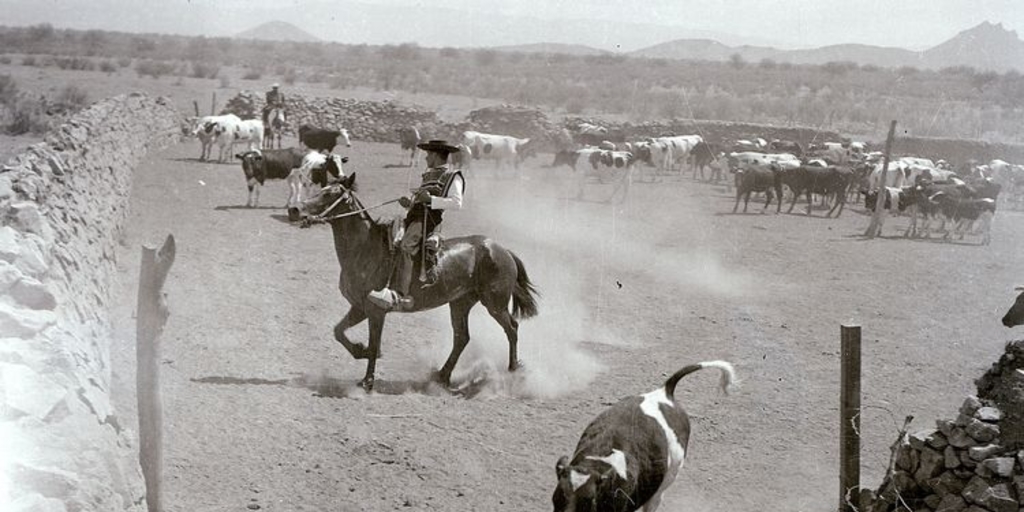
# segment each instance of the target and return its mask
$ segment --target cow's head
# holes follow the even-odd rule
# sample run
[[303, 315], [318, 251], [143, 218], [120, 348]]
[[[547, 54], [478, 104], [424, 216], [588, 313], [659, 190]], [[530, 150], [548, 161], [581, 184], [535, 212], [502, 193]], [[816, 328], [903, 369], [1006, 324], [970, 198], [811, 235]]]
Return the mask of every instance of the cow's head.
[[599, 510], [610, 509], [612, 503], [602, 495], [602, 488], [612, 483], [614, 476], [614, 470], [610, 469], [604, 473], [600, 473], [591, 469], [574, 467], [569, 465], [568, 457], [564, 456], [557, 461], [556, 470], [558, 482], [552, 497], [553, 512], [591, 512]]
[[346, 129], [342, 128], [339, 132], [340, 137], [343, 139], [346, 147], [351, 147], [351, 141], [349, 131]]
[[347, 157], [341, 157], [340, 155], [330, 154], [326, 159], [324, 163], [310, 170], [310, 181], [322, 188], [338, 182], [344, 175], [342, 164], [347, 163], [350, 159]]
[[235, 157], [242, 161], [243, 170], [247, 178], [252, 178], [263, 173], [264, 158], [260, 150], [254, 150], [236, 154]]
[[1016, 298], [1014, 303], [1002, 318], [1003, 325], [1009, 328], [1019, 325], [1024, 324], [1024, 286], [1016, 286], [1015, 291], [1020, 292]]

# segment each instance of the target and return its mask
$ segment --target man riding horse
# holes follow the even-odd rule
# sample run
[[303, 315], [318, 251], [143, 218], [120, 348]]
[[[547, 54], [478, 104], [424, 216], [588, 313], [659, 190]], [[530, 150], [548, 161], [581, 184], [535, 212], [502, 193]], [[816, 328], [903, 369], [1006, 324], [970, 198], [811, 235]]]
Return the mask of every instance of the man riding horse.
[[[422, 181], [411, 197], [402, 197], [398, 202], [408, 210], [404, 223], [405, 232], [400, 245], [402, 254], [393, 291], [388, 287], [370, 293], [367, 298], [370, 302], [387, 311], [410, 311], [414, 309], [413, 301], [409, 294], [413, 271], [413, 257], [422, 250], [434, 255], [439, 244], [437, 232], [442, 220], [444, 209], [461, 209], [465, 184], [461, 171], [448, 167], [448, 154], [459, 152], [459, 148], [443, 140], [432, 140], [416, 146], [425, 151], [428, 168], [422, 175]], [[435, 272], [427, 272], [426, 277], [428, 282], [432, 282]]]
[[265, 97], [266, 101], [262, 111], [262, 119], [265, 126], [268, 124], [268, 117], [270, 112], [274, 109], [284, 109], [285, 99], [283, 93], [279, 92], [279, 83], [274, 83], [271, 90], [267, 92]]

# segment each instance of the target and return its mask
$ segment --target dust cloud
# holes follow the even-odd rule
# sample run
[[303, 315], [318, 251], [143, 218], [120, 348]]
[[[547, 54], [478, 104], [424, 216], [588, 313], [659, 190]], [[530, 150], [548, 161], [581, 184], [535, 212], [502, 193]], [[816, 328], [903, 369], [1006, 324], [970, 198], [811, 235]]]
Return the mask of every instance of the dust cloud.
[[[702, 229], [664, 219], [639, 219], [628, 211], [637, 205], [572, 200], [576, 185], [569, 169], [530, 169], [522, 180], [469, 177], [465, 209], [446, 215], [446, 233], [484, 233], [520, 256], [531, 280], [540, 290], [540, 315], [520, 322], [519, 358], [525, 366], [515, 373], [507, 373], [508, 346], [503, 332], [482, 308], [476, 307], [470, 318], [471, 341], [453, 373], [453, 385], [471, 396], [511, 396], [527, 398], [554, 398], [585, 388], [606, 369], [594, 351], [601, 346], [640, 346], [645, 340], [629, 339], [615, 327], [602, 323], [601, 309], [605, 304], [605, 296], [617, 288], [619, 280], [698, 289], [708, 294], [732, 297], [748, 294], [754, 286], [753, 277], [726, 267], [714, 253], [701, 249]], [[418, 356], [422, 364], [436, 369], [445, 361], [450, 342], [422, 349]], [[671, 236], [689, 236], [695, 241], [686, 251], [664, 249], [658, 245], [671, 227]], [[430, 315], [431, 326], [451, 337], [447, 311], [442, 315]]]

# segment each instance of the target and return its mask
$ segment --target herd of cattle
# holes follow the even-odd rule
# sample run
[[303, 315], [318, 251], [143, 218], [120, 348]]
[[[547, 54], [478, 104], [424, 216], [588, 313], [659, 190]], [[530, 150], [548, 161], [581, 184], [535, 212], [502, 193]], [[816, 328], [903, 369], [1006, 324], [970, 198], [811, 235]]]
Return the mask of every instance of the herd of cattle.
[[[905, 235], [929, 237], [935, 220], [947, 237], [980, 231], [983, 243], [989, 243], [988, 229], [998, 201], [1017, 207], [1024, 205], [1024, 166], [996, 160], [980, 165], [974, 161], [955, 166], [945, 161], [909, 156], [893, 157], [884, 173], [881, 153], [860, 142], [825, 142], [804, 147], [800, 142], [757, 138], [720, 143], [708, 141], [701, 135], [664, 136], [615, 143], [602, 139], [607, 129], [583, 122], [572, 130], [562, 129], [550, 169], [568, 165], [576, 174], [580, 198], [587, 180], [614, 181], [617, 185], [616, 192], [634, 181], [655, 181], [664, 176], [691, 171], [694, 180], [735, 185], [735, 213], [742, 199], [746, 213], [752, 193], [764, 193], [766, 209], [776, 199], [780, 213], [785, 191], [790, 195], [789, 213], [801, 196], [806, 197], [808, 216], [812, 212], [815, 194], [829, 207], [826, 216], [840, 216], [847, 202], [864, 196], [865, 206], [873, 209], [879, 190], [886, 190], [884, 207], [912, 216]], [[258, 120], [244, 120], [229, 114], [199, 118], [191, 132], [202, 142], [200, 160], [209, 159], [213, 145], [219, 146], [218, 162], [233, 154], [235, 144], [248, 144], [248, 151], [234, 155], [241, 161], [249, 189], [248, 206], [257, 206], [260, 186], [268, 179], [284, 179], [289, 185], [289, 206], [303, 199], [305, 189], [341, 175], [342, 159], [330, 155], [339, 140], [351, 147], [350, 135], [346, 129], [330, 130], [303, 125], [298, 131], [303, 148], [264, 149], [264, 125]], [[466, 130], [456, 142], [461, 151], [453, 155], [451, 165], [468, 171], [480, 161], [492, 161], [496, 170], [518, 169], [521, 163], [538, 153], [531, 139]], [[409, 152], [409, 167], [416, 161], [416, 145], [424, 140], [417, 127], [399, 129], [400, 146]]]

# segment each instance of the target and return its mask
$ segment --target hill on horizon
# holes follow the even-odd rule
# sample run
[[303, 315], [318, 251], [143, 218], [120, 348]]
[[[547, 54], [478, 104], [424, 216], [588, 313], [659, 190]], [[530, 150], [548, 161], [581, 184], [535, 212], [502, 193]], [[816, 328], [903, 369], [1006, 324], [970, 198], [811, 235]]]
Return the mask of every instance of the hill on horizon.
[[840, 44], [808, 49], [783, 50], [765, 46], [729, 46], [710, 39], [679, 39], [628, 52], [629, 56], [691, 60], [728, 61], [736, 55], [748, 62], [759, 62], [766, 59], [797, 64], [823, 64], [827, 62], [851, 61], [861, 65], [872, 65], [884, 67], [910, 66], [935, 69], [957, 66], [970, 66], [977, 69], [1003, 72], [1013, 69], [1024, 72], [1024, 43], [1015, 32], [1004, 28], [1001, 23], [985, 22], [963, 31], [946, 41], [924, 51], [916, 51], [898, 48], [858, 44]]
[[250, 39], [274, 41], [303, 42], [323, 42], [320, 38], [314, 36], [294, 25], [290, 23], [281, 21], [271, 21], [236, 34], [234, 37], [240, 39]]

